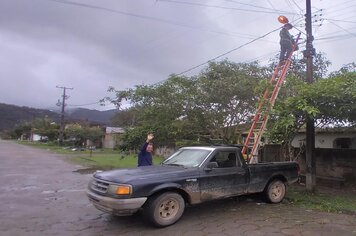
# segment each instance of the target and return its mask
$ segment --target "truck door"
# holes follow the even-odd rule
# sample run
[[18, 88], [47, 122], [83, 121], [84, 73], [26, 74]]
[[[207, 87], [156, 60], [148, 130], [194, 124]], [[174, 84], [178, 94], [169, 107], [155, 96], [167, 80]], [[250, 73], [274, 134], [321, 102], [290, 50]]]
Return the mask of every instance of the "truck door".
[[236, 149], [232, 151], [217, 151], [210, 159], [203, 168], [199, 180], [199, 184], [201, 197], [201, 201], [204, 201], [238, 195], [243, 193], [246, 191], [248, 183], [248, 172], [237, 157]]

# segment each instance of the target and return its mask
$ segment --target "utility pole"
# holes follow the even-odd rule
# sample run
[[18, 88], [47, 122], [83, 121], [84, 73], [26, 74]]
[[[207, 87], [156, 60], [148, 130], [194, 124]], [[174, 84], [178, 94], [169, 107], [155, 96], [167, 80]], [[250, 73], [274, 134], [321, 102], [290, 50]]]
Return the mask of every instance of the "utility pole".
[[[316, 171], [315, 148], [315, 132], [314, 119], [307, 114], [306, 121], [306, 168], [307, 166], [306, 173], [306, 186], [307, 190], [311, 191], [315, 191], [316, 181]], [[306, 32], [307, 36], [306, 43], [306, 50], [304, 51], [304, 55], [306, 58], [306, 79], [307, 83], [312, 84], [313, 82], [313, 57], [315, 54], [315, 50], [312, 43], [313, 39], [312, 32], [311, 7], [311, 0], [306, 0]]]
[[61, 119], [60, 124], [59, 141], [59, 145], [63, 145], [64, 131], [64, 125], [65, 127], [64, 121], [65, 105], [66, 107], [65, 100], [69, 98], [70, 97], [66, 95], [66, 89], [70, 89], [72, 90], [74, 88], [70, 88], [57, 86], [55, 87], [58, 88], [63, 89], [62, 101], [61, 103], [59, 99], [57, 103], [58, 106], [62, 106], [61, 109]]

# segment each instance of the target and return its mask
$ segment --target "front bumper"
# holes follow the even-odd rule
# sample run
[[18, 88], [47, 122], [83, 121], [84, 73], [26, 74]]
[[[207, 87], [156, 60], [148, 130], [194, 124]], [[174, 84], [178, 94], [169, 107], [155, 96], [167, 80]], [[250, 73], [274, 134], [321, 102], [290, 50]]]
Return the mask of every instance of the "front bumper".
[[98, 209], [104, 212], [105, 212], [120, 216], [131, 215], [139, 210], [147, 200], [147, 197], [136, 198], [124, 199], [117, 199], [109, 197], [102, 196], [95, 193], [89, 190], [87, 190], [87, 195], [91, 203]]

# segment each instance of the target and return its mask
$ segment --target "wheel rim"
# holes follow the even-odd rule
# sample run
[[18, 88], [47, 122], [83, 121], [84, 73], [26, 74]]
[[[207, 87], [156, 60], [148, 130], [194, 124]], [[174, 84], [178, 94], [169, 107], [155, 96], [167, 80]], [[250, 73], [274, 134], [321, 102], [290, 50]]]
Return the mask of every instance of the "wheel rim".
[[175, 216], [179, 210], [179, 204], [177, 200], [172, 198], [171, 198], [164, 201], [163, 200], [159, 206], [159, 214], [162, 219], [170, 220], [170, 219], [175, 217]]
[[277, 183], [273, 185], [271, 189], [271, 197], [276, 200], [277, 199], [278, 199], [282, 196], [284, 191], [283, 184], [279, 183]]

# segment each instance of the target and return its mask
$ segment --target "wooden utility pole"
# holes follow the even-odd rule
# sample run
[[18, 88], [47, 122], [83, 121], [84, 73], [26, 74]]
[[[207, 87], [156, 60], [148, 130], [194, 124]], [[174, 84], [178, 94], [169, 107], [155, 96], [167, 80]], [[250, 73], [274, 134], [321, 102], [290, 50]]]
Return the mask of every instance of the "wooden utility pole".
[[58, 88], [63, 89], [62, 102], [58, 101], [57, 105], [60, 106], [61, 106], [61, 119], [60, 124], [59, 141], [59, 145], [63, 145], [64, 131], [65, 126], [64, 119], [65, 109], [66, 103], [65, 105], [65, 100], [69, 98], [66, 94], [66, 89], [70, 89], [72, 90], [74, 88], [70, 88], [57, 86], [55, 87]]
[[[307, 114], [306, 127], [306, 168], [307, 166], [306, 173], [306, 186], [307, 190], [311, 191], [315, 191], [316, 181], [316, 171], [315, 148], [315, 132], [314, 119]], [[306, 58], [306, 80], [309, 84], [313, 83], [313, 57], [315, 54], [315, 50], [312, 44], [313, 39], [312, 32], [311, 9], [311, 0], [306, 0], [306, 32], [307, 36], [306, 43], [306, 50], [304, 51], [304, 55]]]

